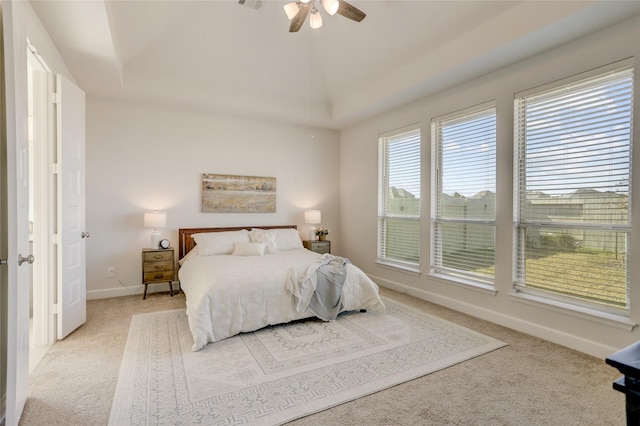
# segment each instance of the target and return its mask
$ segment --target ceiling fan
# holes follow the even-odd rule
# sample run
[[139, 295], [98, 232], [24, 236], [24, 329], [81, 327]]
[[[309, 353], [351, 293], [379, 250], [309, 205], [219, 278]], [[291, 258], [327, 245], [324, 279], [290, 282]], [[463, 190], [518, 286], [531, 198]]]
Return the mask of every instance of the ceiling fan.
[[[323, 25], [322, 18], [316, 5], [316, 0], [300, 0], [286, 4], [283, 8], [288, 18], [291, 22], [289, 32], [298, 32], [306, 18], [310, 14], [310, 26], [315, 29], [319, 28]], [[318, 0], [329, 15], [335, 15], [336, 13], [357, 22], [361, 22], [367, 15], [359, 9], [343, 0]]]

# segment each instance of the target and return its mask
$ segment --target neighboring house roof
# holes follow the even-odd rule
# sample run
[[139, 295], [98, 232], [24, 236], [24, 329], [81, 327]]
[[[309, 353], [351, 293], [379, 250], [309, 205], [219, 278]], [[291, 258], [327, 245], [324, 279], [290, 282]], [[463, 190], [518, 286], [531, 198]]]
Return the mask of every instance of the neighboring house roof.
[[392, 198], [403, 198], [416, 199], [415, 195], [406, 190], [402, 188], [397, 188], [392, 186], [390, 189], [391, 197]]

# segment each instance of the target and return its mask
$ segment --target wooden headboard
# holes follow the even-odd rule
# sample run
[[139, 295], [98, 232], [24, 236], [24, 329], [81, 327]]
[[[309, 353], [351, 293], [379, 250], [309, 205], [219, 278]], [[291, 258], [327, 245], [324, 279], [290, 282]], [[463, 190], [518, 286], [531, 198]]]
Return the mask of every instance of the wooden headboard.
[[201, 228], [179, 228], [179, 247], [178, 258], [182, 259], [190, 250], [194, 248], [196, 244], [192, 236], [193, 234], [202, 233], [233, 231], [244, 230], [242, 229], [251, 230], [252, 228], [269, 229], [285, 229], [290, 228], [297, 229], [297, 225], [280, 225], [276, 226], [254, 226], [232, 227]]

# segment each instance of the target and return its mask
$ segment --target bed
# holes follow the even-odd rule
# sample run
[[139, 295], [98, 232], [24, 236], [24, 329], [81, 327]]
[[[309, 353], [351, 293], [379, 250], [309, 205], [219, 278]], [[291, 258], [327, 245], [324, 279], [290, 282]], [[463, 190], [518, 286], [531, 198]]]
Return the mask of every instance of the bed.
[[197, 351], [209, 343], [213, 343], [243, 332], [250, 332], [268, 326], [315, 316], [311, 309], [304, 304], [308, 291], [315, 289], [314, 272], [322, 262], [343, 260], [346, 274], [340, 292], [341, 300], [339, 312], [362, 310], [374, 313], [385, 312], [385, 307], [379, 295], [378, 286], [358, 268], [346, 260], [326, 254], [319, 254], [303, 248], [299, 233], [295, 225], [281, 226], [209, 228], [179, 228], [179, 279], [186, 298], [186, 310], [190, 329], [194, 341], [192, 350]]

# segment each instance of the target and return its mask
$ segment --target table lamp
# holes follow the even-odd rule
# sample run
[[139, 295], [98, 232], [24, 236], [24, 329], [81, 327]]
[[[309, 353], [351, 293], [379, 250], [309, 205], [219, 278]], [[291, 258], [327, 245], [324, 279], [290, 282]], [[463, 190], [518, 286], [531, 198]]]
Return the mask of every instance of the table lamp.
[[313, 225], [309, 228], [309, 241], [316, 241], [316, 228], [317, 227], [313, 226], [321, 223], [321, 210], [306, 210], [305, 213], [305, 223]]

